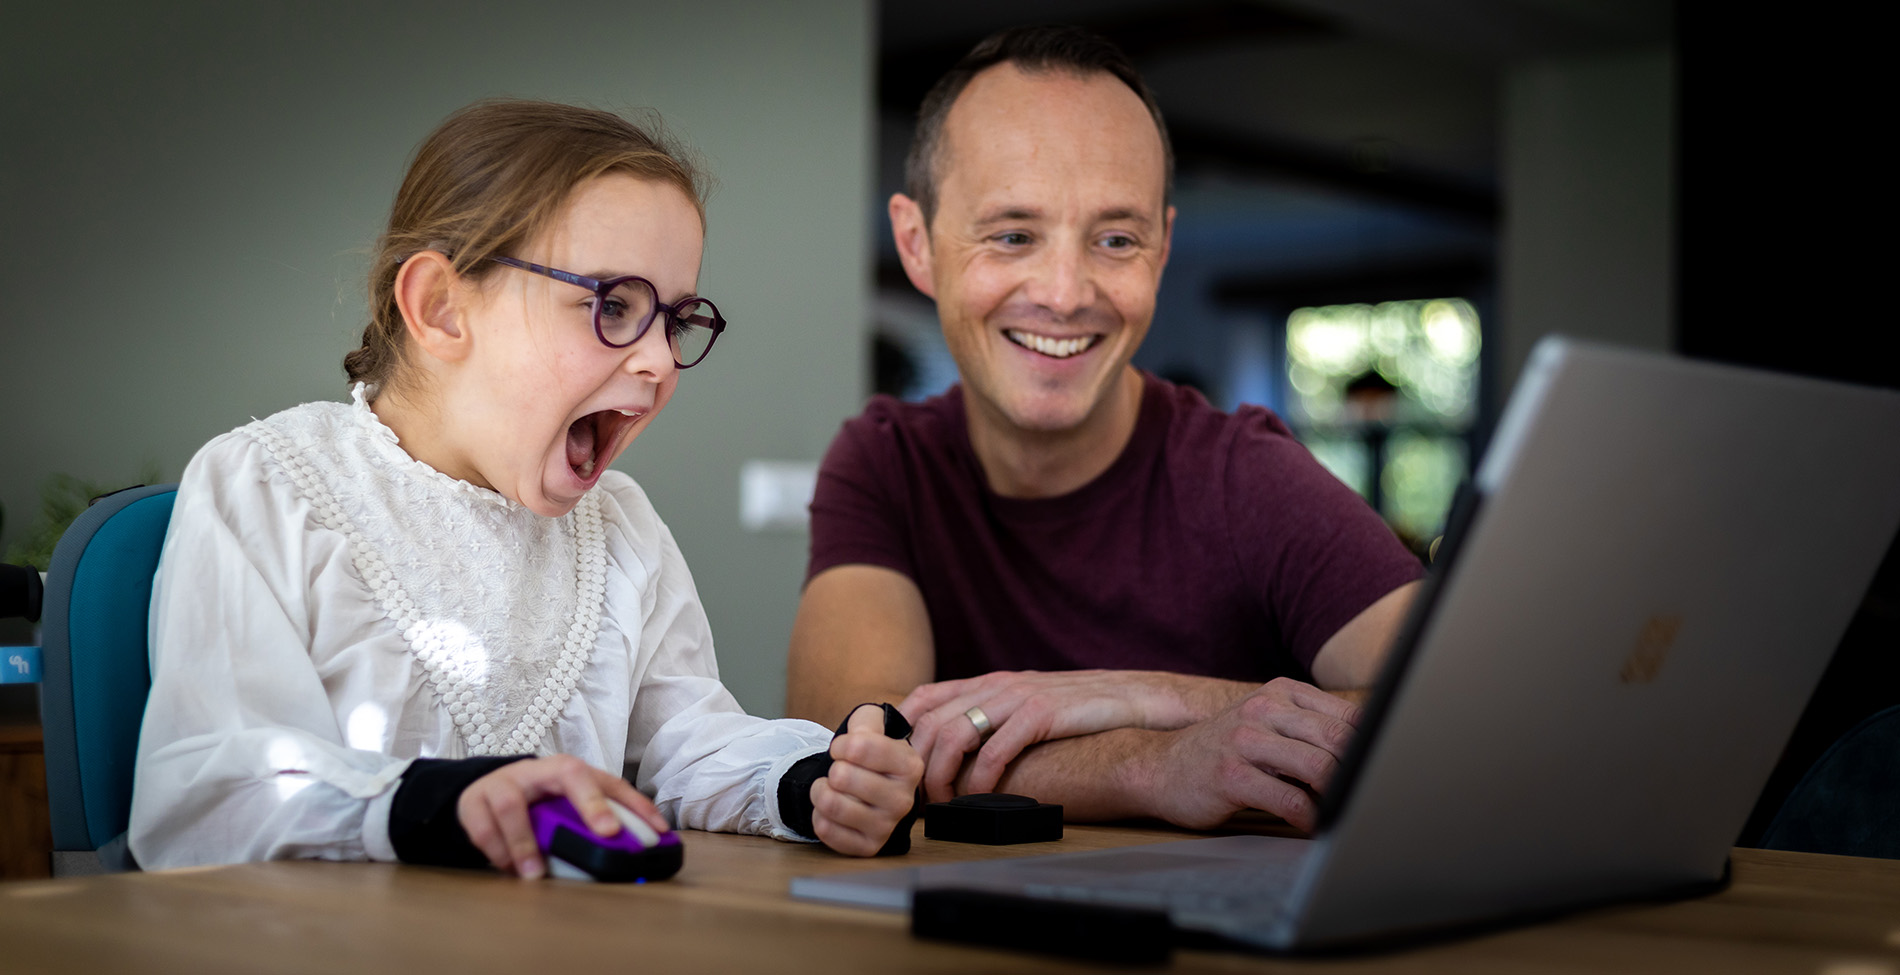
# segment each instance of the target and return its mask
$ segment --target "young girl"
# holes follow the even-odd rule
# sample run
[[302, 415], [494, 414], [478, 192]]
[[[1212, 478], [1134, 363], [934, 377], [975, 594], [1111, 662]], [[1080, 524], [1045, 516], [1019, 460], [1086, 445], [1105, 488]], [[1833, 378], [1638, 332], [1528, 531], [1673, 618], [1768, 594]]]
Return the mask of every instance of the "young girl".
[[[608, 466], [649, 425], [725, 325], [712, 303], [694, 295], [703, 242], [703, 208], [694, 171], [666, 143], [613, 115], [542, 102], [481, 102], [454, 115], [423, 143], [398, 194], [371, 273], [371, 325], [344, 365], [355, 385], [352, 404], [307, 403], [213, 439], [185, 469], [155, 585], [151, 626], [152, 688], [141, 735], [129, 840], [144, 867], [296, 857], [482, 865], [536, 878], [546, 871], [527, 823], [529, 802], [566, 794], [603, 836], [619, 831], [609, 798], [656, 825], [819, 839], [845, 854], [873, 855], [909, 811], [923, 766], [906, 741], [886, 737], [879, 709], [857, 708], [841, 737], [814, 723], [748, 717], [718, 680], [710, 632], [681, 552], [638, 484]], [[828, 749], [836, 764], [814, 782], [813, 769]]]

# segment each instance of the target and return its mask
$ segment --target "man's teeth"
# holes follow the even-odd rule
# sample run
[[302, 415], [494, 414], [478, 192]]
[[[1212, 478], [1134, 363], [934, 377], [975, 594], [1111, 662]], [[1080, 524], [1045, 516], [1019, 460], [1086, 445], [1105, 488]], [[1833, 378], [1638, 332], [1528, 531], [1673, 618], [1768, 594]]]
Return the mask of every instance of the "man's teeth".
[[1065, 339], [1055, 339], [1023, 331], [1010, 330], [1006, 332], [1010, 339], [1018, 344], [1048, 356], [1059, 358], [1066, 358], [1084, 351], [1093, 344], [1095, 336], [1088, 336]]

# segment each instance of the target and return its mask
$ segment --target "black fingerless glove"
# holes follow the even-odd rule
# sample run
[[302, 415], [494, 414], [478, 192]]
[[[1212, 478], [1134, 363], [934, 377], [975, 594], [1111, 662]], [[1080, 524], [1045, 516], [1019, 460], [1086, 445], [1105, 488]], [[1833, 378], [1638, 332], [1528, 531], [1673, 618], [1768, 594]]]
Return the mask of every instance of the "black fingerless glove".
[[462, 793], [477, 780], [499, 768], [534, 756], [519, 755], [453, 759], [415, 759], [403, 774], [391, 805], [388, 826], [389, 839], [400, 862], [477, 869], [490, 867], [488, 857], [471, 843], [458, 816], [458, 802]]
[[[777, 791], [781, 817], [787, 828], [804, 837], [816, 839], [812, 822], [813, 808], [810, 796], [811, 785], [827, 775], [833, 761], [828, 752], [821, 752], [802, 759], [792, 765], [781, 778]], [[914, 800], [911, 810], [894, 828], [892, 833], [877, 856], [900, 855], [909, 852], [911, 831], [922, 807], [922, 798], [920, 793]], [[886, 737], [907, 741], [912, 731], [910, 724], [896, 707], [887, 703], [878, 705], [884, 712]], [[851, 714], [864, 704], [851, 708], [834, 735], [834, 739], [846, 732]]]

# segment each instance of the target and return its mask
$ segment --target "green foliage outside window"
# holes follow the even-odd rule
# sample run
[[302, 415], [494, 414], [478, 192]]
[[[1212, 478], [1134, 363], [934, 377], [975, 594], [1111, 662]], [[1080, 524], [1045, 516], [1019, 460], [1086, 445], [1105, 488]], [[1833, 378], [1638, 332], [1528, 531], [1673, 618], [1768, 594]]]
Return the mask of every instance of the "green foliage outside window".
[[1301, 308], [1290, 314], [1287, 325], [1288, 418], [1317, 459], [1350, 487], [1377, 503], [1382, 514], [1402, 537], [1421, 544], [1440, 532], [1455, 489], [1470, 469], [1464, 436], [1475, 417], [1481, 331], [1476, 310], [1462, 298], [1444, 298]]

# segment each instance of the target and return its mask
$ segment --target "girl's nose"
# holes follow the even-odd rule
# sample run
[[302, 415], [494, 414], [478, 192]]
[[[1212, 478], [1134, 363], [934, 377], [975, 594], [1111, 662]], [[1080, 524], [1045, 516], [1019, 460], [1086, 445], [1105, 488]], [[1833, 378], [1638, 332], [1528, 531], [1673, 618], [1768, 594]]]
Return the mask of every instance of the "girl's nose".
[[643, 335], [627, 349], [622, 368], [634, 376], [656, 383], [664, 382], [678, 370], [673, 351], [667, 340], [671, 322], [662, 317], [655, 320]]

